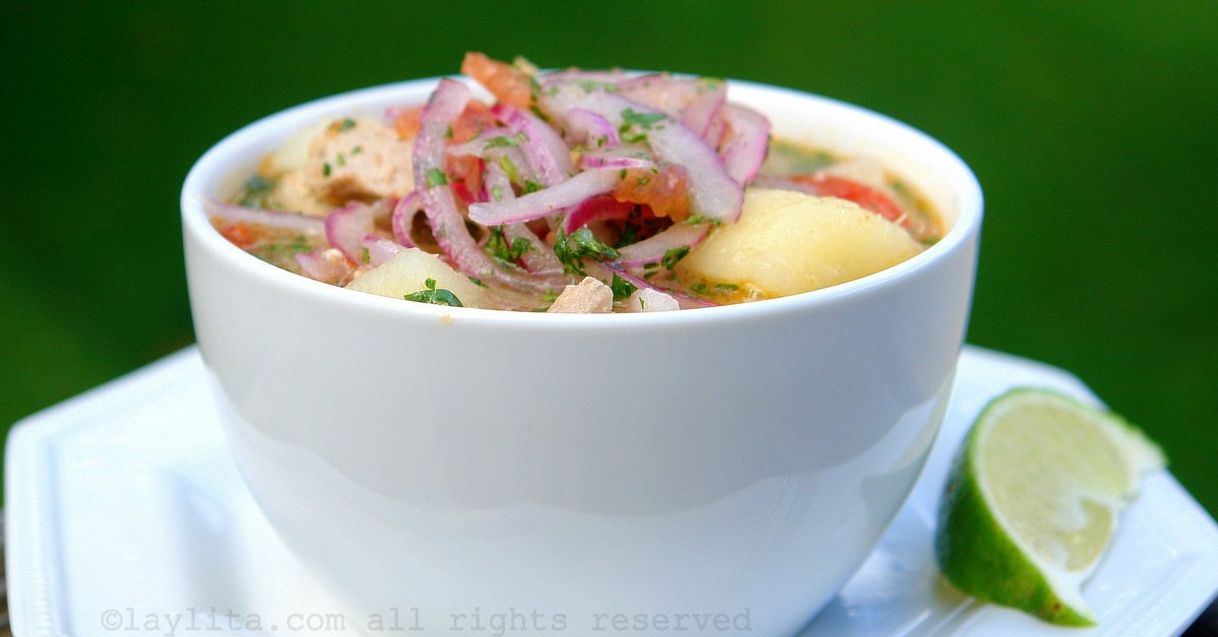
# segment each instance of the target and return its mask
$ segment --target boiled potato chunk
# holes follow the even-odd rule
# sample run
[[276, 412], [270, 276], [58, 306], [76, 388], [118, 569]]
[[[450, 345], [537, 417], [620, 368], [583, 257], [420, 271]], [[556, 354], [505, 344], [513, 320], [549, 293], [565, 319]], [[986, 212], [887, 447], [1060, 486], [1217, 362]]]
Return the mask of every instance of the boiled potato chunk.
[[486, 290], [475, 284], [465, 275], [454, 270], [434, 255], [415, 248], [408, 248], [397, 254], [394, 258], [362, 274], [346, 286], [351, 289], [402, 300], [405, 295], [425, 290], [427, 278], [435, 279], [435, 288], [450, 290], [465, 307], [487, 307]]
[[793, 191], [755, 188], [746, 190], [742, 215], [736, 223], [719, 227], [702, 243], [677, 264], [676, 272], [682, 281], [696, 290], [704, 289], [715, 295], [719, 290], [731, 290], [743, 300], [750, 298], [769, 298], [805, 292], [856, 279], [899, 263], [920, 252], [924, 248], [897, 225], [851, 202], [831, 197], [816, 197]]

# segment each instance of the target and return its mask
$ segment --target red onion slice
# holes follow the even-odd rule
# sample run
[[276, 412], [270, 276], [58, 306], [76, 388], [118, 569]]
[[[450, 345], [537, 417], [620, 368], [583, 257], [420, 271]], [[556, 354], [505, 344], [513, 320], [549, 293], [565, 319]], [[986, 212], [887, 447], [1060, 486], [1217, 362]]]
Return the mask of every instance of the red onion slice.
[[373, 234], [375, 219], [385, 214], [389, 207], [389, 201], [383, 200], [372, 204], [353, 202], [330, 213], [326, 218], [324, 224], [327, 239], [332, 246], [338, 249], [349, 259], [360, 264], [361, 250], [361, 241], [366, 235]]
[[312, 279], [326, 283], [335, 284], [346, 279], [352, 273], [352, 267], [346, 257], [333, 248], [325, 248], [296, 254], [295, 259], [301, 270], [302, 274]]
[[699, 135], [704, 134], [726, 99], [726, 83], [721, 81], [696, 78], [678, 78], [663, 74], [651, 74], [625, 80], [619, 84], [622, 95], [628, 98], [653, 107], [679, 118], [682, 123]]
[[274, 211], [224, 203], [213, 199], [204, 199], [202, 203], [208, 216], [229, 223], [247, 223], [277, 229], [301, 233], [325, 233], [325, 228], [323, 218], [306, 216], [298, 213]]
[[609, 192], [617, 183], [619, 178], [616, 171], [589, 170], [549, 187], [514, 199], [472, 204], [469, 208], [469, 219], [486, 226], [525, 222], [550, 215], [569, 207], [574, 206], [593, 196]]
[[455, 266], [468, 276], [483, 278], [491, 276], [505, 278], [489, 257], [479, 248], [466, 227], [464, 218], [457, 207], [445, 170], [446, 160], [446, 132], [460, 116], [471, 99], [470, 90], [463, 84], [447, 78], [441, 80], [420, 115], [420, 130], [414, 144], [413, 155], [414, 180], [423, 208], [439, 247]]
[[566, 119], [568, 135], [574, 142], [581, 142], [592, 149], [607, 146], [615, 146], [621, 142], [617, 130], [604, 118], [594, 113], [581, 109], [572, 109], [567, 115]]
[[419, 196], [415, 191], [400, 200], [394, 208], [391, 218], [391, 225], [394, 236], [398, 243], [405, 247], [413, 247], [417, 245], [412, 236], [412, 229], [414, 217], [422, 208]]
[[524, 137], [519, 146], [529, 164], [537, 174], [543, 186], [552, 186], [567, 179], [574, 171], [570, 158], [570, 151], [556, 131], [536, 116], [504, 103], [499, 103], [491, 111], [514, 132], [523, 133]]
[[[504, 238], [512, 245], [519, 237], [529, 242], [530, 249], [521, 256], [525, 269], [534, 274], [549, 275], [562, 273], [562, 265], [551, 246], [543, 241], [523, 223], [503, 225]], [[499, 193], [499, 201], [512, 200], [515, 196], [507, 176], [497, 164], [488, 163], [484, 175], [486, 191]]]
[[694, 214], [722, 222], [733, 222], [739, 217], [743, 200], [743, 191], [740, 184], [731, 177], [720, 158], [699, 135], [655, 109], [614, 94], [598, 92], [572, 98], [569, 94], [561, 96], [555, 103], [558, 107], [568, 104], [573, 108], [580, 108], [599, 114], [616, 126], [621, 126], [625, 112], [630, 111], [637, 118], [664, 115], [666, 119], [657, 121], [641, 131], [657, 157], [661, 160], [680, 165], [686, 169], [690, 184], [690, 194]]
[[769, 119], [753, 110], [732, 104], [724, 105], [723, 116], [728, 129], [726, 137], [720, 151], [728, 172], [738, 184], [747, 185], [756, 175], [764, 161], [767, 153], [771, 126]]
[[681, 309], [690, 309], [716, 306], [719, 304], [703, 299], [697, 298], [681, 292], [656, 285], [644, 278], [634, 274], [617, 264], [605, 264], [608, 269], [617, 274], [623, 279], [640, 289], [652, 289], [667, 294], [677, 300]]
[[615, 87], [620, 82], [629, 78], [622, 70], [598, 71], [591, 71], [575, 69], [569, 69], [560, 71], [554, 71], [541, 76], [540, 83], [547, 87], [559, 84], [582, 84], [592, 90], [598, 87], [609, 85]]
[[580, 160], [581, 166], [585, 169], [631, 169], [658, 170], [658, 166], [645, 150], [634, 148], [626, 148], [618, 147], [587, 152], [582, 155]]
[[613, 219], [625, 219], [636, 206], [633, 202], [618, 201], [609, 195], [602, 195], [587, 199], [569, 214], [565, 218], [562, 226], [565, 233], [570, 234], [581, 227], [595, 221]]
[[659, 263], [666, 253], [671, 250], [683, 247], [695, 248], [706, 236], [708, 228], [705, 224], [693, 225], [678, 223], [646, 239], [619, 249], [621, 257], [620, 262], [626, 266], [635, 266], [650, 263]]
[[695, 80], [699, 85], [696, 93], [682, 110], [680, 114], [682, 123], [704, 138], [726, 103], [726, 84], [722, 82], [716, 82], [712, 85], [703, 81]]
[[457, 157], [464, 156], [485, 156], [488, 150], [501, 143], [515, 145], [520, 141], [513, 138], [514, 132], [507, 128], [495, 127], [484, 131], [479, 135], [467, 142], [449, 146], [446, 152], [451, 156]]
[[360, 242], [361, 249], [360, 258], [357, 263], [370, 268], [374, 268], [390, 260], [397, 254], [407, 249], [400, 245], [374, 234], [369, 234], [362, 238]]

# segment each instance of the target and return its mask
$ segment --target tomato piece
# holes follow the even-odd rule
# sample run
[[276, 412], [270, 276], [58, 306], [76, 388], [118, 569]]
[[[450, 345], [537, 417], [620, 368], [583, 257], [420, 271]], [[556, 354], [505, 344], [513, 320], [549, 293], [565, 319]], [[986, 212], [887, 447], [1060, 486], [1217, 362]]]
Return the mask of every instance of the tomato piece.
[[811, 194], [841, 198], [855, 203], [907, 228], [910, 228], [910, 221], [898, 204], [879, 190], [852, 180], [822, 173], [790, 176], [791, 181], [809, 187]]
[[471, 100], [458, 119], [453, 125], [450, 143], [457, 144], [467, 142], [483, 132], [482, 131], [495, 126], [497, 121], [489, 106], [480, 100]]
[[393, 122], [394, 127], [400, 138], [405, 139], [412, 139], [417, 136], [420, 126], [420, 118], [423, 107], [421, 104], [415, 106], [403, 107], [396, 109], [396, 115]]
[[243, 249], [249, 248], [257, 242], [257, 238], [252, 230], [245, 223], [237, 222], [221, 227], [219, 232], [233, 244]]
[[447, 173], [452, 181], [452, 188], [455, 195], [467, 205], [474, 202], [482, 200], [484, 162], [481, 158], [472, 156], [462, 156], [460, 157], [449, 157], [446, 165]]
[[688, 179], [685, 169], [677, 165], [665, 164], [656, 173], [649, 169], [627, 169], [611, 194], [617, 201], [634, 203], [649, 206], [656, 217], [669, 217], [675, 222], [682, 222], [691, 215]]
[[462, 73], [476, 80], [500, 101], [527, 110], [532, 102], [532, 93], [528, 76], [523, 72], [509, 64], [491, 59], [482, 53], [468, 52], [464, 57], [461, 68]]

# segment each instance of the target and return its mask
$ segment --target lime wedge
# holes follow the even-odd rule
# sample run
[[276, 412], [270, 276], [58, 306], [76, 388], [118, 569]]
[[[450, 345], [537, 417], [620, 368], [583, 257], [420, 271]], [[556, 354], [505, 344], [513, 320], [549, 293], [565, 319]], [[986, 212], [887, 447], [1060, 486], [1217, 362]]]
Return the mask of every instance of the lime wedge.
[[1043, 389], [1022, 388], [1009, 391], [990, 402], [977, 418], [957, 458], [946, 485], [935, 546], [941, 570], [953, 586], [980, 599], [1020, 609], [1055, 624], [1090, 626], [1096, 622], [1080, 593], [1080, 585], [1097, 566], [1114, 533], [1120, 509], [1135, 496], [1141, 474], [1164, 466], [1164, 454], [1137, 429], [1112, 413], [1088, 406], [1066, 396]]

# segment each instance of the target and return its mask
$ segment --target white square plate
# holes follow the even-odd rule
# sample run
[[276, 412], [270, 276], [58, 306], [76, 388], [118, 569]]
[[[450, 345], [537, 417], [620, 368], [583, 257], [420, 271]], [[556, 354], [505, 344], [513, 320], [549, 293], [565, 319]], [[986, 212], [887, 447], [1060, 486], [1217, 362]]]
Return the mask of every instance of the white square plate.
[[[193, 347], [22, 421], [10, 434], [7, 448], [6, 503], [8, 592], [13, 630], [16, 637], [87, 637], [120, 634], [298, 634], [287, 625], [337, 612], [337, 607], [278, 541], [243, 486], [225, 446], [202, 362]], [[1074, 376], [1046, 365], [966, 346], [942, 432], [911, 497], [873, 554], [834, 600], [806, 628], [802, 636], [923, 635], [989, 635], [1150, 636], [1179, 634], [1218, 591], [1218, 527], [1168, 472], [1150, 475], [1138, 500], [1125, 511], [1111, 550], [1083, 591], [1101, 623], [1093, 629], [1058, 629], [1011, 610], [974, 602], [955, 592], [937, 576], [931, 545], [939, 494], [952, 456], [975, 415], [989, 399], [1013, 385], [1048, 386], [1095, 403], [1096, 397]], [[326, 635], [356, 634], [328, 624]]]

